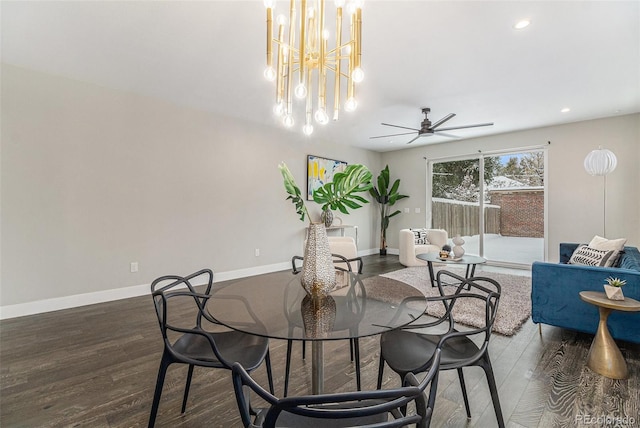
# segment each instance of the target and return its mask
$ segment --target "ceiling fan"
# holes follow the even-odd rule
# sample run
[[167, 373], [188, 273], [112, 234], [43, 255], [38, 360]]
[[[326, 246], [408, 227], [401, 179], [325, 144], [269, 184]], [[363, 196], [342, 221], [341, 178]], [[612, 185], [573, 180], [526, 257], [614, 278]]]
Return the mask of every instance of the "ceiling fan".
[[371, 139], [414, 134], [416, 131], [418, 135], [405, 144], [410, 144], [419, 138], [427, 136], [439, 135], [451, 138], [460, 138], [454, 135], [448, 134], [441, 131], [446, 131], [458, 129], [470, 128], [488, 126], [492, 126], [494, 123], [485, 123], [452, 127], [436, 129], [441, 125], [455, 116], [457, 114], [451, 113], [436, 122], [432, 124], [428, 117], [430, 110], [431, 109], [427, 107], [422, 108], [422, 112], [425, 116], [425, 118], [421, 123], [421, 128], [419, 129], [384, 123], [381, 125], [412, 130], [412, 132], [369, 137]]

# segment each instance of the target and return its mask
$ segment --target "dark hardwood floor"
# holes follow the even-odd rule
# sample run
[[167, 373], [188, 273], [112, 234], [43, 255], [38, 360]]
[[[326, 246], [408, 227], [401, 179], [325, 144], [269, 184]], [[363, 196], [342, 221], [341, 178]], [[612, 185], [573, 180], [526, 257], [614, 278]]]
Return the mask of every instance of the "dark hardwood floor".
[[[161, 338], [150, 296], [135, 298], [8, 320], [0, 321], [0, 426], [5, 427], [146, 427], [162, 348]], [[596, 374], [584, 366], [592, 336], [543, 325], [541, 335], [530, 319], [517, 334], [511, 337], [493, 335], [490, 350], [505, 420], [508, 427], [640, 426], [640, 345], [619, 342], [630, 369], [628, 380], [610, 380]], [[157, 419], [157, 426], [175, 427], [240, 427], [229, 371], [196, 368], [186, 414], [180, 415], [180, 409], [186, 373], [186, 366], [175, 365], [169, 369]], [[456, 372], [442, 372], [432, 427], [494, 427], [497, 423], [482, 369], [470, 368], [465, 371], [472, 415], [471, 419], [466, 418]], [[354, 366], [349, 360], [348, 340], [326, 343], [325, 390], [342, 391], [355, 389]], [[361, 339], [362, 382], [364, 388], [375, 388], [378, 357], [378, 337]], [[301, 345], [295, 343], [290, 394], [306, 394], [311, 388], [310, 362], [301, 359]], [[396, 256], [374, 256], [365, 257], [365, 275], [372, 276], [402, 268]], [[282, 391], [286, 342], [273, 340], [270, 344], [277, 395]], [[383, 385], [389, 387], [399, 384], [399, 379], [387, 368]], [[266, 372], [262, 366], [253, 375], [259, 382], [266, 385]]]

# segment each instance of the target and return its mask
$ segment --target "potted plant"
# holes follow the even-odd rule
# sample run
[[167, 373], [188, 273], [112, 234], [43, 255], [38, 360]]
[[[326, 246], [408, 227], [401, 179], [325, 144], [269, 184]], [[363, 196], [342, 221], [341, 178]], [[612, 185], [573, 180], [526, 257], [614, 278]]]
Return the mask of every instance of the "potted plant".
[[[286, 164], [284, 162], [279, 165], [284, 181], [285, 190], [290, 195], [286, 198], [292, 201], [301, 220], [308, 219], [309, 225], [302, 270], [301, 281], [304, 288], [312, 296], [319, 296], [328, 294], [335, 285], [335, 271], [324, 223], [313, 221], [307, 208], [301, 191]], [[343, 171], [335, 174], [332, 182], [326, 184], [313, 192], [313, 198], [316, 203], [321, 204], [323, 211], [327, 209], [338, 210], [347, 215], [350, 209], [357, 209], [369, 201], [356, 193], [365, 192], [371, 188], [371, 181], [372, 175], [366, 166], [358, 164], [351, 164]]]
[[390, 214], [390, 207], [394, 205], [398, 200], [409, 197], [406, 195], [400, 194], [398, 190], [400, 183], [400, 179], [396, 179], [390, 187], [390, 174], [388, 165], [386, 165], [377, 178], [377, 186], [372, 186], [368, 191], [380, 206], [381, 223], [380, 226], [380, 255], [387, 255], [386, 233], [389, 223], [390, 218], [401, 213], [399, 209]]
[[622, 280], [618, 278], [608, 277], [604, 286], [605, 292], [608, 298], [612, 300], [624, 300], [624, 296], [622, 291], [622, 287], [626, 284], [626, 280]]

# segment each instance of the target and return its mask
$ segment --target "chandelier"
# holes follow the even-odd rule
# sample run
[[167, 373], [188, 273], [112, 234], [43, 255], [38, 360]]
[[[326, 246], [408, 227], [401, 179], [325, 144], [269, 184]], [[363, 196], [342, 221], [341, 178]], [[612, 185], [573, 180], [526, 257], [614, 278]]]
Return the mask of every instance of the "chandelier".
[[[325, 26], [325, 0], [290, 0], [288, 20], [282, 13], [276, 19], [276, 37], [274, 37], [273, 16], [275, 0], [264, 0], [267, 11], [267, 64], [264, 75], [267, 80], [275, 81], [276, 91], [274, 111], [282, 120], [285, 127], [292, 127], [295, 123], [293, 112], [293, 96], [305, 103], [305, 119], [302, 129], [305, 135], [313, 134], [313, 121], [323, 125], [328, 123], [329, 117], [327, 106], [327, 83], [333, 81], [333, 120], [338, 120], [340, 108], [342, 78], [346, 78], [346, 100], [344, 104], [344, 111], [356, 110], [355, 85], [363, 80], [364, 75], [361, 65], [361, 42], [362, 10], [363, 0], [350, 1], [345, 8], [345, 0], [335, 0], [335, 32], [332, 36]], [[344, 21], [350, 23], [348, 40], [343, 40], [343, 9], [345, 9], [348, 16]], [[296, 7], [299, 3], [299, 20]], [[330, 37], [332, 44], [329, 48]]]

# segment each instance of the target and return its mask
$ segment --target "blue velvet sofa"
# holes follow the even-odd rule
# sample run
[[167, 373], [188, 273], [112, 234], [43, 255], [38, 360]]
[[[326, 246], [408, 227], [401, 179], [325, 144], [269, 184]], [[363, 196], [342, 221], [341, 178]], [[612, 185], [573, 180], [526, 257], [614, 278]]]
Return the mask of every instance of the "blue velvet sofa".
[[[640, 301], [640, 253], [636, 247], [626, 246], [618, 267], [596, 267], [571, 264], [567, 264], [574, 251], [580, 244], [568, 243], [560, 243], [560, 263], [534, 262], [532, 266], [532, 320], [536, 323], [541, 323], [593, 334], [597, 331], [599, 316], [597, 307], [582, 301], [578, 293], [585, 290], [604, 291], [602, 286], [608, 276], [616, 277], [628, 281], [622, 290], [625, 296]], [[608, 319], [609, 331], [614, 338], [640, 344], [640, 312], [628, 312], [612, 311]]]

